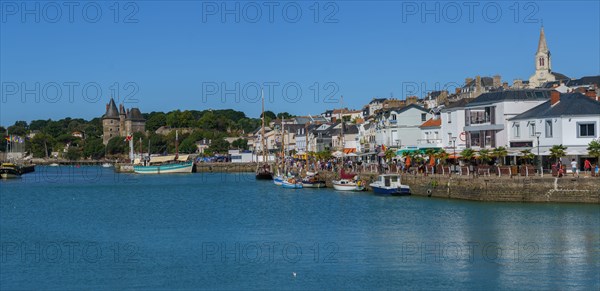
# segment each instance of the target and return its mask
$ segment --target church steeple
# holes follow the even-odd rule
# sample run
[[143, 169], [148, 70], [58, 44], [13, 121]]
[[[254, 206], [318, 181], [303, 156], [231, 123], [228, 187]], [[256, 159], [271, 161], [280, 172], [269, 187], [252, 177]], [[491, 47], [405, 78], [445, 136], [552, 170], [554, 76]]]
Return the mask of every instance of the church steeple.
[[542, 26], [540, 31], [540, 35], [538, 45], [538, 47], [535, 58], [536, 70], [537, 71], [551, 72], [551, 55], [547, 45], [546, 40], [545, 34], [543, 26]]
[[538, 46], [537, 53], [546, 52], [548, 52], [548, 49], [546, 41], [545, 34], [543, 26], [541, 28], [539, 40]]
[[535, 66], [536, 70], [534, 74], [529, 78], [529, 87], [534, 88], [542, 86], [544, 83], [557, 80], [552, 72], [551, 59], [551, 54], [547, 46], [545, 34], [543, 24], [540, 31], [538, 46], [537, 51], [535, 55]]

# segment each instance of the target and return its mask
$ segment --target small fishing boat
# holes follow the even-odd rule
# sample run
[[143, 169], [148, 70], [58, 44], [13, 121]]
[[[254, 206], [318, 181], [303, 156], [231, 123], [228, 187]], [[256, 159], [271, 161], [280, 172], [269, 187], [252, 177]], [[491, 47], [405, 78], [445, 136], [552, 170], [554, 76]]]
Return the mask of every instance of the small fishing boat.
[[163, 163], [156, 165], [138, 166], [134, 165], [133, 168], [135, 173], [142, 174], [158, 174], [181, 173], [192, 173], [193, 167], [193, 161], [186, 161], [184, 162]]
[[364, 185], [362, 181], [358, 180], [358, 176], [352, 173], [345, 173], [343, 168], [340, 173], [340, 179], [332, 181], [334, 189], [342, 191], [362, 191], [365, 189]]
[[283, 188], [292, 189], [302, 189], [303, 187], [303, 186], [302, 182], [297, 181], [295, 178], [289, 178], [291, 179], [287, 179], [282, 182], [282, 186]]
[[17, 166], [11, 163], [4, 163], [0, 165], [0, 178], [5, 179], [11, 179], [20, 178], [21, 176], [21, 172]]
[[104, 168], [108, 168], [114, 166], [112, 164], [108, 163], [103, 163], [101, 166]]
[[302, 179], [302, 183], [303, 187], [308, 188], [325, 188], [326, 186], [326, 182], [319, 177], [318, 173], [307, 172], [307, 175]]
[[278, 175], [273, 178], [273, 180], [275, 185], [280, 186], [281, 186], [284, 180], [284, 179], [282, 175]]
[[377, 181], [370, 184], [370, 186], [376, 194], [387, 195], [410, 195], [410, 187], [406, 185], [401, 184], [401, 176], [397, 174], [384, 174], [378, 176]]
[[341, 191], [363, 191], [365, 188], [361, 181], [359, 180], [341, 179], [339, 180], [334, 180], [332, 181], [334, 189]]
[[266, 163], [261, 166], [259, 164], [259, 166], [256, 171], [256, 179], [259, 180], [273, 180], [273, 174], [270, 169], [270, 165]]
[[54, 167], [56, 167], [60, 165], [57, 163], [52, 163], [50, 164], [49, 165], [49, 166]]

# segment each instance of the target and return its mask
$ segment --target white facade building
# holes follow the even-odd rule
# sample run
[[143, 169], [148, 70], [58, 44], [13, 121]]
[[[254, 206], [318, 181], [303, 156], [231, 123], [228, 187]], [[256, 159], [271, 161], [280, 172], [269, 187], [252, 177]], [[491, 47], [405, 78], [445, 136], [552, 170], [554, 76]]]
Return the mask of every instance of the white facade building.
[[404, 147], [418, 147], [418, 140], [421, 139], [421, 131], [420, 126], [433, 115], [426, 109], [416, 104], [412, 104], [398, 109], [389, 109], [378, 114], [376, 118], [377, 123], [376, 142], [379, 145], [385, 145], [389, 147], [403, 148]]

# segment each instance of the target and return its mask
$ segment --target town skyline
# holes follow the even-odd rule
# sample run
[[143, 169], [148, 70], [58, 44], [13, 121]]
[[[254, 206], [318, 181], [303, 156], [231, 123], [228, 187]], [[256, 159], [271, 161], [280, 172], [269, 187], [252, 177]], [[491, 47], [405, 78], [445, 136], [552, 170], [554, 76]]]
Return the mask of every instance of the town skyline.
[[[252, 39], [258, 29], [247, 23], [222, 23], [207, 16], [207, 21], [200, 23], [229, 33], [231, 39], [220, 42], [214, 38], [208, 54], [197, 54], [185, 49], [184, 57], [196, 57], [185, 62], [172, 54], [178, 47], [153, 48], [166, 58], [153, 65], [139, 63], [150, 60], [148, 54], [138, 58], [128, 52], [100, 45], [93, 58], [80, 51], [67, 57], [64, 44], [51, 46], [56, 59], [50, 57], [35, 64], [19, 65], [16, 61], [26, 53], [40, 53], [36, 48], [27, 48], [21, 53], [5, 45], [26, 28], [34, 28], [32, 34], [39, 35], [46, 24], [16, 23], [9, 18], [2, 28], [3, 42], [1, 54], [2, 106], [0, 124], [7, 127], [18, 120], [59, 119], [68, 117], [90, 119], [101, 116], [98, 108], [112, 97], [130, 107], [139, 107], [143, 112], [183, 110], [230, 109], [242, 111], [251, 117], [259, 116], [260, 106], [255, 84], [272, 84], [275, 94], [265, 93], [267, 109], [276, 112], [288, 112], [295, 115], [319, 114], [329, 109], [344, 107], [359, 109], [373, 98], [404, 98], [409, 95], [424, 96], [424, 92], [461, 86], [466, 78], [500, 75], [509, 85], [516, 79], [527, 80], [534, 70], [532, 59], [537, 46], [539, 31], [543, 21], [550, 49], [553, 53], [553, 70], [575, 78], [600, 74], [594, 63], [600, 68], [599, 43], [593, 38], [583, 42], [572, 41], [594, 33], [598, 19], [584, 16], [593, 12], [598, 3], [577, 2], [574, 8], [564, 7], [556, 3], [538, 3], [535, 21], [513, 20], [509, 5], [501, 6], [506, 12], [497, 24], [485, 19], [445, 26], [447, 19], [423, 21], [415, 16], [373, 23], [360, 30], [357, 39], [369, 41], [339, 48], [330, 42], [337, 40], [350, 41], [352, 34], [344, 30], [356, 27], [359, 14], [354, 6], [339, 5], [338, 23], [298, 24], [317, 40], [327, 44], [318, 51], [310, 43], [299, 44], [288, 39], [300, 47], [288, 53], [277, 53], [271, 57], [259, 49], [250, 48], [243, 50], [229, 48], [216, 56], [219, 47], [235, 44], [243, 31], [251, 34], [243, 39], [251, 45], [260, 43], [260, 38]], [[128, 32], [152, 29], [154, 25], [144, 24], [143, 16], [150, 17], [154, 12], [152, 7], [140, 6], [139, 24], [113, 24], [108, 31], [125, 27]], [[266, 44], [282, 49], [290, 47], [281, 43], [283, 31], [279, 28], [271, 31], [278, 41], [267, 40]], [[93, 98], [81, 94], [67, 95], [73, 87], [78, 90], [85, 88], [92, 94], [99, 88], [103, 93]], [[76, 48], [85, 46], [73, 43], [72, 39], [55, 35], [59, 30], [50, 27], [50, 37], [65, 41]], [[579, 14], [568, 25], [563, 22], [569, 9], [576, 9]], [[366, 46], [380, 47], [381, 55], [360, 53]], [[57, 86], [62, 92], [61, 99], [44, 98], [42, 91], [52, 95]], [[55, 67], [64, 65], [76, 69], [54, 75]], [[78, 59], [99, 71], [90, 72], [75, 64]], [[79, 36], [97, 28], [83, 27], [74, 32]], [[400, 28], [401, 38], [393, 37], [393, 27]], [[193, 40], [179, 39], [192, 43], [194, 48], [206, 50]], [[191, 68], [203, 62], [209, 62], [205, 69]], [[588, 27], [585, 33], [572, 28], [577, 25]], [[478, 35], [471, 40], [457, 41], [467, 35]], [[276, 62], [284, 57], [297, 56], [283, 63]], [[210, 56], [222, 61], [221, 66], [209, 60]], [[123, 40], [127, 33], [116, 33], [116, 38]], [[373, 36], [362, 35], [368, 29], [373, 29]], [[39, 85], [38, 93], [26, 92]], [[383, 9], [367, 8], [386, 15]], [[303, 91], [299, 97], [294, 93], [298, 87]], [[289, 96], [282, 94], [284, 87], [288, 89]], [[344, 104], [336, 102], [343, 94]], [[130, 49], [138, 46], [124, 42]], [[125, 55], [136, 61], [124, 61]], [[238, 86], [237, 93], [227, 93]], [[591, 9], [579, 9], [587, 4]], [[446, 36], [434, 34], [438, 30]], [[56, 27], [69, 27], [59, 23]], [[181, 28], [185, 32], [190, 32], [189, 28]], [[75, 78], [74, 71], [82, 75]], [[320, 27], [324, 32], [316, 34]], [[343, 33], [337, 37], [331, 33]], [[145, 70], [154, 73], [140, 73]]]

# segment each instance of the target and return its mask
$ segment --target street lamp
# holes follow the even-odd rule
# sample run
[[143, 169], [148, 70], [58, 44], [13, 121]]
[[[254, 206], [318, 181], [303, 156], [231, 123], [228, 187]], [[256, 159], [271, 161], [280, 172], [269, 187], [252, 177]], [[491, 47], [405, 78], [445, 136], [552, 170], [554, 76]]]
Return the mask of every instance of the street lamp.
[[535, 134], [537, 141], [537, 164], [539, 165], [537, 165], [540, 170], [540, 175], [542, 175], [543, 169], [541, 167], [540, 150], [540, 143], [539, 139], [541, 135], [541, 132], [535, 132]]
[[453, 147], [453, 153], [454, 159], [453, 164], [454, 162], [454, 171], [456, 171], [456, 141], [457, 137], [455, 136], [454, 136], [450, 139], [452, 139]]

